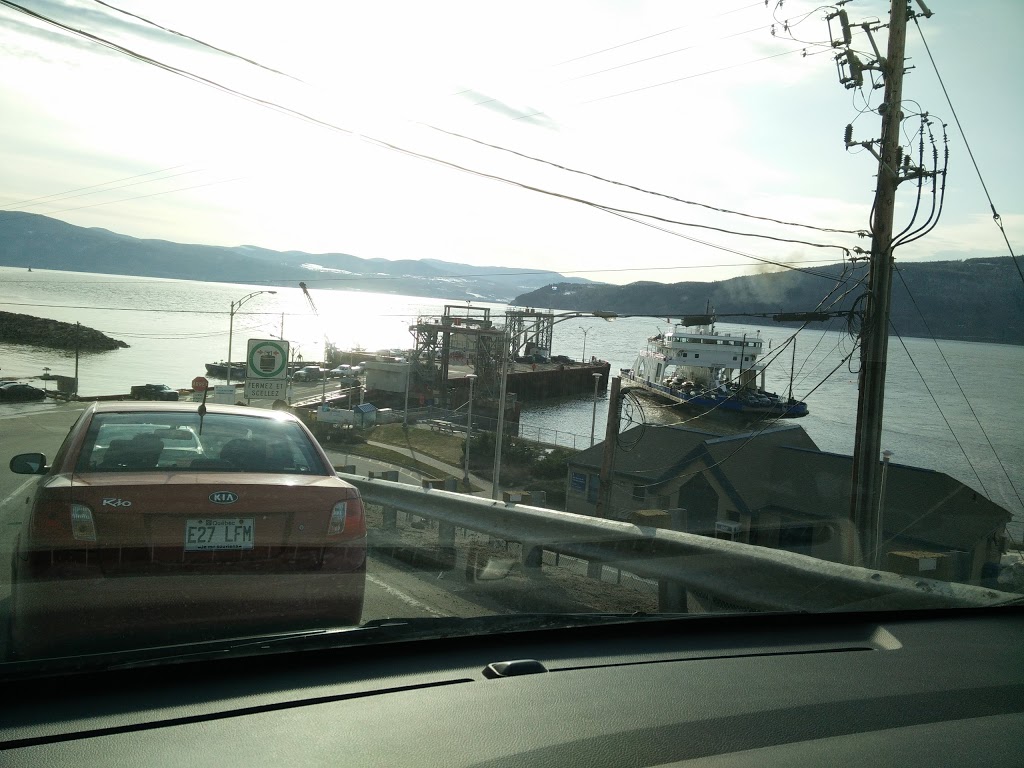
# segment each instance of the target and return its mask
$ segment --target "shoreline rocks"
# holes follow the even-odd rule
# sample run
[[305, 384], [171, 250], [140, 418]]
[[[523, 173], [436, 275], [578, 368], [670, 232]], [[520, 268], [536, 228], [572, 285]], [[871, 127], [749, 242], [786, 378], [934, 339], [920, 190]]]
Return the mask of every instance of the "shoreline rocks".
[[92, 351], [106, 351], [130, 347], [127, 343], [107, 336], [99, 331], [79, 324], [69, 323], [15, 313], [0, 312], [0, 342], [67, 350]]

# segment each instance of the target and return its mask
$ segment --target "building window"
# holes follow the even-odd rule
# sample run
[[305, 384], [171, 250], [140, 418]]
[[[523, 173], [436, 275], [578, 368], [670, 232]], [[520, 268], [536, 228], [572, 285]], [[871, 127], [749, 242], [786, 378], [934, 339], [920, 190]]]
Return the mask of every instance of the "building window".
[[646, 497], [646, 486], [634, 484], [632, 494], [632, 499], [636, 501], [643, 501]]
[[699, 358], [699, 353], [695, 353], [694, 358]]

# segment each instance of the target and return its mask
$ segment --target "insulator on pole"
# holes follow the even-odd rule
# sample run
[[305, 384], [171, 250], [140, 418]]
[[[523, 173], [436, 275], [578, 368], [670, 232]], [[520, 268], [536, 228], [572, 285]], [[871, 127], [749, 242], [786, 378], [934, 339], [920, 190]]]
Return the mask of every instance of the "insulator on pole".
[[850, 45], [852, 41], [852, 36], [849, 23], [848, 15], [845, 9], [840, 9], [838, 15], [842, 29], [844, 45]]
[[852, 140], [853, 130], [852, 124], [848, 124], [845, 129], [844, 140], [845, 146], [848, 147], [852, 146], [853, 142]]

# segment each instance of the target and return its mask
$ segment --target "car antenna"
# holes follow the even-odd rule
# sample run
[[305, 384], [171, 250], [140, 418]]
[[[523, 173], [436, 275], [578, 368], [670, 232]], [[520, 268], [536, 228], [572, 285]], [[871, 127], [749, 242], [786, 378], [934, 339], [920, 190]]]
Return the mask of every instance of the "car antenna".
[[203, 399], [198, 408], [199, 422], [199, 435], [203, 434], [202, 433], [203, 420], [207, 412], [206, 404], [206, 400], [208, 389], [203, 389]]

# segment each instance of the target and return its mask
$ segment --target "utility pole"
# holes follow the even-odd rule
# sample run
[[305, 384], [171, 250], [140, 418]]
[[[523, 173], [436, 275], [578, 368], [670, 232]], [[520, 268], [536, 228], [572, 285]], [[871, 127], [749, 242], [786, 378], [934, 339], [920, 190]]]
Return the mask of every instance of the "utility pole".
[[618, 440], [620, 415], [620, 377], [612, 377], [609, 395], [609, 406], [605, 440], [602, 461], [599, 478], [599, 493], [595, 513], [598, 518], [608, 517], [612, 510], [612, 475], [614, 464], [615, 447]]
[[[879, 110], [882, 120], [877, 182], [873, 212], [869, 283], [860, 334], [861, 344], [861, 363], [852, 479], [851, 520], [859, 538], [859, 554], [856, 550], [851, 554], [858, 565], [877, 566], [879, 534], [878, 511], [882, 477], [880, 458], [893, 263], [892, 254], [892, 234], [896, 191], [899, 181], [902, 150], [899, 144], [906, 30], [908, 11], [907, 0], [891, 0], [887, 57], [878, 63], [885, 79], [884, 101]], [[851, 145], [850, 128], [847, 128], [847, 145]]]

